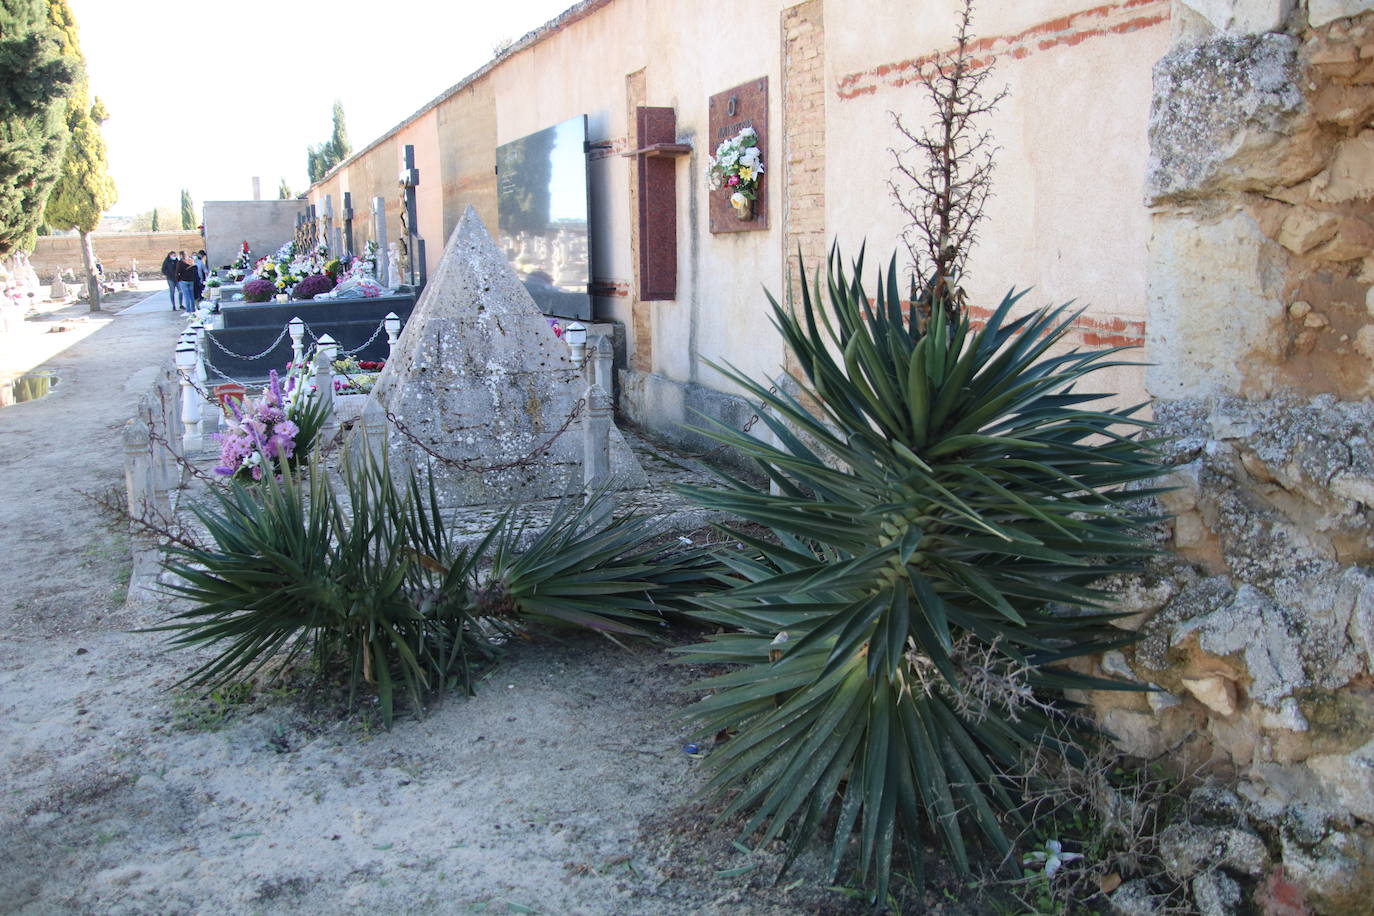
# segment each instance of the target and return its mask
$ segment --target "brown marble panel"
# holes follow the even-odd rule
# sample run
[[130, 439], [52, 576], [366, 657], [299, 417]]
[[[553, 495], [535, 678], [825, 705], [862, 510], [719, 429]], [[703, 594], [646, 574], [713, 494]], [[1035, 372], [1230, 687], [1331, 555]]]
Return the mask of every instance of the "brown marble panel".
[[752, 219], [740, 220], [729, 203], [730, 192], [724, 189], [709, 192], [709, 228], [712, 233], [751, 231], [769, 228], [768, 195], [769, 190], [768, 97], [768, 78], [763, 77], [710, 96], [708, 103], [709, 148], [702, 150], [704, 155], [712, 155], [720, 142], [733, 136], [745, 127], [752, 127], [757, 134], [765, 170], [754, 205]]

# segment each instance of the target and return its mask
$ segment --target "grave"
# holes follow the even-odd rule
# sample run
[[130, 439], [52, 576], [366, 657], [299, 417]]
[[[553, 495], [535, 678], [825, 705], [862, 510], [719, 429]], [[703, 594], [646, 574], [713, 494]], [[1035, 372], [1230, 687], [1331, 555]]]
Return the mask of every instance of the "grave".
[[[374, 389], [366, 413], [391, 415], [383, 425], [365, 421], [360, 435], [384, 433], [393, 467], [404, 476], [405, 469], [431, 469], [444, 507], [487, 505], [556, 497], [582, 486], [583, 426], [591, 412], [589, 403], [574, 414], [579, 401], [601, 401], [607, 397], [598, 387], [591, 399], [582, 374], [471, 206], [453, 231], [438, 265]], [[614, 424], [609, 429], [610, 475], [620, 487], [641, 487], [648, 483], [643, 470]]]
[[406, 293], [372, 298], [301, 300], [292, 300], [285, 303], [221, 303], [221, 327], [208, 331], [209, 343], [204, 352], [211, 379], [264, 379], [272, 368], [281, 371], [292, 358], [291, 339], [282, 333], [292, 317], [299, 317], [306, 323], [306, 346], [328, 333], [338, 342], [341, 353], [363, 348], [352, 355], [361, 360], [384, 360], [388, 358], [387, 336], [379, 328], [386, 315], [392, 311], [404, 321], [409, 319], [415, 304], [414, 298]]

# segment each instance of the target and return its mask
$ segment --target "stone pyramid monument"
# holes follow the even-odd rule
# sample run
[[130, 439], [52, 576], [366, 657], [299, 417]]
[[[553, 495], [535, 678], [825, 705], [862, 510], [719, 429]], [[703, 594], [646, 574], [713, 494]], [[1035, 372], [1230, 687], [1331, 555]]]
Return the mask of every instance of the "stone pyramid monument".
[[[451, 234], [444, 252], [372, 393], [368, 413], [375, 416], [385, 409], [401, 421], [405, 431], [387, 421], [385, 431], [392, 468], [404, 477], [406, 468], [432, 471], [444, 507], [511, 503], [559, 496], [582, 486], [582, 414], [557, 436], [587, 388], [581, 371], [572, 364], [567, 347], [555, 334], [471, 206]], [[618, 430], [610, 426], [611, 474], [623, 487], [645, 486], [647, 478]], [[427, 449], [448, 460], [437, 460]]]

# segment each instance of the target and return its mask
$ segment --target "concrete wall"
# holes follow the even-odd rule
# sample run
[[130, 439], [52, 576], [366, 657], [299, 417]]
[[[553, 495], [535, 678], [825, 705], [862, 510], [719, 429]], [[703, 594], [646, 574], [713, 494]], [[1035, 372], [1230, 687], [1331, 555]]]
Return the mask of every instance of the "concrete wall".
[[[664, 433], [694, 419], [685, 405], [718, 401], [691, 391], [696, 386], [727, 394], [732, 386], [707, 363], [730, 363], [752, 375], [777, 375], [787, 358], [768, 318], [763, 288], [783, 295], [798, 246], [810, 265], [819, 263], [834, 238], [851, 257], [866, 240], [871, 264], [885, 261], [897, 245], [904, 219], [888, 196], [897, 135], [888, 111], [919, 122], [927, 102], [913, 75], [921, 58], [950, 48], [956, 0], [911, 5], [897, 0], [782, 0], [742, 6], [718, 0], [588, 0], [532, 34], [343, 164], [308, 193], [313, 203], [351, 189], [359, 211], [372, 193], [387, 196], [390, 236], [399, 232], [396, 178], [402, 145], [413, 142], [422, 177], [417, 199], [432, 265], [463, 208], [472, 204], [490, 226], [495, 224], [494, 147], [578, 114], [588, 115], [593, 226], [593, 290], [597, 315], [626, 325], [630, 375], [622, 408]], [[1035, 0], [978, 9], [979, 60], [995, 65], [991, 91], [1005, 84], [1011, 93], [986, 124], [999, 148], [993, 195], [968, 277], [975, 310], [992, 308], [1010, 287], [1034, 287], [1026, 306], [1074, 299], [1087, 307], [1072, 341], [1081, 345], [1143, 344], [1150, 214], [1143, 204], [1152, 65], [1170, 45], [1171, 0]], [[768, 230], [712, 235], [708, 228], [705, 167], [714, 145], [708, 135], [708, 96], [761, 76], [769, 79]], [[619, 154], [634, 148], [633, 112], [636, 105], [674, 107], [680, 140], [694, 147], [677, 165], [678, 291], [674, 301], [638, 301], [634, 162]], [[1144, 397], [1141, 371], [1121, 370], [1103, 381], [1133, 401]]]
[[296, 216], [305, 209], [305, 201], [292, 200], [233, 201], [208, 201], [204, 203], [205, 246], [211, 267], [215, 268], [230, 263], [237, 257], [243, 241], [247, 240], [255, 258], [269, 254], [294, 237]]
[[[92, 245], [96, 256], [110, 277], [124, 277], [136, 260], [138, 272], [145, 279], [157, 279], [162, 261], [169, 250], [197, 251], [205, 245], [198, 231], [177, 231], [92, 234]], [[48, 283], [58, 271], [70, 269], [79, 277], [85, 275], [80, 238], [76, 236], [39, 237], [30, 260], [41, 281]]]

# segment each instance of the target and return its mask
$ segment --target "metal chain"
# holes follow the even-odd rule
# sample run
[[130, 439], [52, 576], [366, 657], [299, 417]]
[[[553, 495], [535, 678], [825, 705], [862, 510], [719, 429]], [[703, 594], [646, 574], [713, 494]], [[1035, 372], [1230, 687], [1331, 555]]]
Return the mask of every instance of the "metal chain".
[[441, 463], [474, 473], [489, 473], [528, 465], [534, 462], [535, 457], [550, 446], [565, 433], [586, 405], [586, 398], [579, 398], [559, 429], [547, 440], [520, 458], [500, 464], [487, 466], [479, 466], [470, 464], [461, 460], [442, 455], [408, 429], [402, 420], [389, 410], [385, 411], [386, 419], [405, 437], [422, 450]]
[[[362, 344], [357, 347], [347, 350], [340, 350], [339, 353], [344, 356], [351, 356], [359, 352], [372, 343], [385, 328], [385, 319], [383, 319], [370, 337]], [[305, 324], [305, 331], [318, 346], [319, 338], [309, 326]]]
[[216, 485], [224, 485], [223, 479], [213, 477], [202, 471], [180, 453], [161, 435], [150, 429], [148, 434], [150, 442], [158, 445], [167, 451], [175, 462], [195, 477], [203, 481]]
[[355, 348], [342, 351], [345, 355], [351, 356], [360, 352], [376, 340], [380, 333], [384, 332], [385, 321], [382, 321], [377, 327], [367, 341]]
[[[250, 386], [241, 381], [227, 375], [222, 372], [211, 363], [207, 361], [205, 363], [206, 368], [217, 376], [229, 382], [240, 386], [246, 389]], [[192, 384], [196, 384], [193, 379]], [[207, 397], [207, 400], [211, 398]]]
[[272, 352], [288, 333], [288, 328], [284, 326], [280, 334], [267, 349], [253, 356], [246, 356], [230, 350], [207, 332], [206, 337], [219, 349], [228, 355], [237, 359], [248, 361], [255, 361], [263, 358]]

